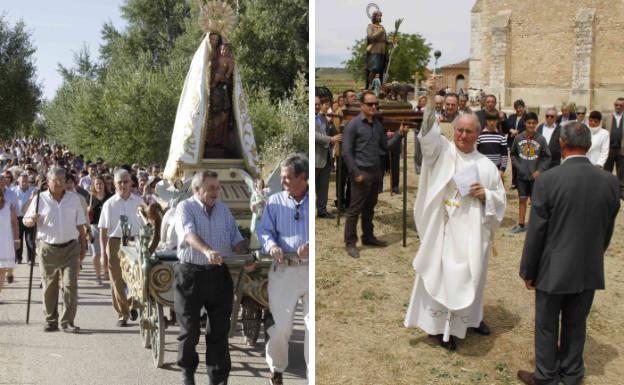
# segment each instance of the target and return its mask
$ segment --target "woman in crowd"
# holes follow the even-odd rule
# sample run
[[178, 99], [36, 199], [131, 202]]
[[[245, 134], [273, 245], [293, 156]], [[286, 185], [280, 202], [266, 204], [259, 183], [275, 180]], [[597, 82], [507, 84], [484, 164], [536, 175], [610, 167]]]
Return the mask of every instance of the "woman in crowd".
[[91, 186], [89, 198], [88, 216], [91, 234], [91, 240], [90, 249], [93, 256], [93, 262], [96, 274], [96, 280], [98, 284], [101, 284], [102, 280], [108, 276], [108, 261], [105, 259], [101, 261], [100, 259], [102, 255], [101, 250], [98, 224], [100, 217], [102, 206], [106, 200], [112, 196], [111, 192], [107, 190], [104, 177], [100, 175], [96, 175]]
[[19, 236], [17, 219], [15, 209], [5, 198], [5, 189], [8, 187], [0, 188], [0, 290], [1, 290], [4, 282], [5, 276], [8, 270], [15, 267], [15, 247], [19, 240]]

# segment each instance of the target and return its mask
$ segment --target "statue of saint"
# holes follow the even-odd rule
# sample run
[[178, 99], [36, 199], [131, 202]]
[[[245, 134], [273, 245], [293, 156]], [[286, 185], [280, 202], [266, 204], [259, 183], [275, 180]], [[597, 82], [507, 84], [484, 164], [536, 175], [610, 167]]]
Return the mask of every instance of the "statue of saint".
[[214, 155], [220, 154], [225, 155], [228, 148], [228, 142], [230, 130], [233, 121], [231, 112], [232, 108], [232, 97], [234, 62], [231, 50], [231, 45], [222, 43], [221, 35], [215, 33], [210, 33], [209, 38], [211, 49], [209, 58], [211, 71], [210, 84], [210, 102], [208, 122], [208, 129], [206, 133], [206, 149], [205, 156], [211, 154], [215, 157]]
[[393, 42], [388, 40], [385, 29], [381, 24], [382, 13], [378, 10], [372, 13], [371, 23], [367, 28], [367, 35], [366, 62], [366, 89], [370, 89], [374, 78], [379, 75], [380, 84], [383, 84], [383, 77], [389, 58], [389, 46], [393, 44]]

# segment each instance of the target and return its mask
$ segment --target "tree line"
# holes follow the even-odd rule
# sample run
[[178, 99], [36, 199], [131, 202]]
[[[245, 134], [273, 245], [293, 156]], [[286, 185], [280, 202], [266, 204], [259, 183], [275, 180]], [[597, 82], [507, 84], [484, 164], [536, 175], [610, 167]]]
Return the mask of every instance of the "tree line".
[[[71, 66], [57, 65], [63, 81], [52, 100], [41, 102], [40, 86], [35, 83], [35, 69], [32, 65], [33, 50], [31, 40], [22, 22], [13, 27], [22, 34], [23, 51], [32, 70], [27, 78], [35, 89], [33, 108], [23, 113], [30, 117], [17, 123], [4, 119], [0, 124], [0, 136], [11, 136], [17, 133], [41, 133], [53, 140], [67, 144], [72, 150], [89, 158], [100, 156], [114, 163], [165, 163], [167, 156], [178, 102], [191, 60], [204, 35], [197, 22], [200, 8], [200, 3], [177, 0], [126, 0], [121, 7], [122, 18], [127, 22], [122, 31], [107, 22], [101, 28], [101, 44], [96, 58], [85, 46], [77, 48]], [[252, 122], [261, 156], [269, 158], [282, 151], [307, 151], [308, 2], [304, 0], [288, 0], [276, 2], [269, 0], [237, 0], [230, 3], [238, 13], [238, 23], [230, 38], [248, 97]], [[11, 30], [7, 23], [0, 19], [0, 39], [6, 29]], [[0, 72], [6, 55], [0, 40]], [[3, 100], [4, 89], [0, 87], [0, 108], [7, 108]], [[21, 84], [15, 86], [22, 90], [27, 88]]]

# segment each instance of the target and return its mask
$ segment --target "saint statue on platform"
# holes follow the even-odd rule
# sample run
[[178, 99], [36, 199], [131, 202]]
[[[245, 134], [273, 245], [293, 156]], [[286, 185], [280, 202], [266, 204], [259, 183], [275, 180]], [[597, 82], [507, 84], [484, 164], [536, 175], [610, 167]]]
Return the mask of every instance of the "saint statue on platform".
[[380, 82], [382, 85], [384, 81], [383, 77], [389, 60], [389, 46], [394, 43], [388, 40], [385, 28], [381, 25], [382, 13], [376, 6], [371, 16], [371, 24], [368, 25], [367, 30], [366, 65], [366, 89], [371, 89], [373, 80], [379, 75]]

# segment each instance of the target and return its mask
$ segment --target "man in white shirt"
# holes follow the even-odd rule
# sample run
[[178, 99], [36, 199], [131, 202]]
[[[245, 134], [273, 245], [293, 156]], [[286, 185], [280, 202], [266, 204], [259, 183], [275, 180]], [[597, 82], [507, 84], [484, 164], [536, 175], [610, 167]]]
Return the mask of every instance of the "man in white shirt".
[[131, 193], [131, 176], [125, 169], [119, 169], [114, 176], [114, 182], [116, 190], [116, 194], [107, 200], [102, 207], [101, 215], [98, 225], [100, 229], [100, 239], [104, 261], [108, 260], [108, 268], [111, 281], [112, 303], [114, 308], [118, 315], [117, 327], [126, 327], [128, 318], [135, 321], [138, 312], [134, 309], [130, 310], [130, 304], [125, 293], [126, 285], [123, 279], [120, 265], [119, 252], [122, 234], [121, 216], [127, 217], [130, 228], [130, 238], [138, 235], [141, 223], [137, 210], [141, 203], [141, 198]]
[[97, 172], [97, 168], [95, 164], [94, 165], [93, 163], [89, 165], [88, 170], [88, 175], [85, 176], [81, 178], [79, 182], [79, 186], [83, 188], [85, 190], [90, 191], [90, 188], [93, 178], [95, 178]]
[[555, 108], [549, 108], [546, 112], [546, 121], [537, 127], [537, 132], [543, 136], [548, 144], [551, 155], [549, 169], [561, 164], [561, 150], [559, 142], [560, 132], [560, 125], [556, 124], [557, 112]]
[[47, 173], [48, 191], [40, 193], [38, 206], [36, 200], [30, 204], [23, 220], [24, 225], [28, 227], [37, 226], [37, 240], [41, 241], [38, 250], [40, 254], [44, 309], [46, 320], [44, 331], [49, 332], [58, 330], [58, 313], [57, 309], [59, 286], [59, 274], [62, 278], [64, 291], [64, 307], [60, 322], [63, 331], [76, 333], [80, 330], [74, 323], [77, 308], [78, 296], [78, 282], [79, 265], [86, 255], [86, 241], [84, 227], [86, 220], [78, 195], [74, 193], [65, 191], [65, 170], [61, 168], [53, 168]]

